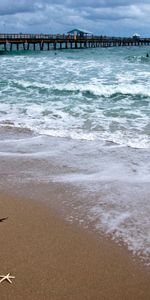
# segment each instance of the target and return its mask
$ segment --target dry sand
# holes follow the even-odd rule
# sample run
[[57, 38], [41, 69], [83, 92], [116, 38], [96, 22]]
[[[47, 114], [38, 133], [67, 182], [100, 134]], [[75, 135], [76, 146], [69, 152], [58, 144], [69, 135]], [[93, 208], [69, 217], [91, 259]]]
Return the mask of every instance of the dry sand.
[[[1, 194], [0, 197], [0, 218], [8, 216], [8, 219], [0, 223], [0, 274], [5, 274], [10, 273], [16, 277], [11, 285], [6, 281], [0, 284], [0, 300], [57, 300], [95, 300], [116, 299], [120, 300], [124, 299], [131, 300], [146, 300], [150, 299], [150, 276], [149, 271], [143, 269], [137, 264], [132, 259], [125, 249], [116, 245], [112, 242], [101, 238], [97, 240], [94, 235], [65, 222], [55, 213], [42, 204], [20, 199], [15, 199], [12, 197], [7, 197]], [[50, 196], [55, 197], [55, 195]]]

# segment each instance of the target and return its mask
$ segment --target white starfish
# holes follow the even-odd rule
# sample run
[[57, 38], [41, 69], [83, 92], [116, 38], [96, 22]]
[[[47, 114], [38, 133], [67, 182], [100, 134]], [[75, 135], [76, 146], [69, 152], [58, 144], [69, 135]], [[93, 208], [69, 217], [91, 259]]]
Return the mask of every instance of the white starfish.
[[10, 279], [15, 278], [14, 276], [10, 276], [10, 273], [6, 274], [8, 275], [0, 275], [0, 276], [2, 279], [0, 281], [1, 284], [4, 280], [6, 280], [10, 283], [11, 283], [13, 282], [9, 279], [12, 278]]

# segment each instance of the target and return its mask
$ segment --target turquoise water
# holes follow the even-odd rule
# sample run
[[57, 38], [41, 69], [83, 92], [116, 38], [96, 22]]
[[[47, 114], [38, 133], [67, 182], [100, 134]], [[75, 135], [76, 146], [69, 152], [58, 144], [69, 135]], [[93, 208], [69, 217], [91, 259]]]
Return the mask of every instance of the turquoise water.
[[[119, 47], [117, 48], [93, 49], [22, 53], [18, 54], [14, 53], [0, 56], [0, 160], [1, 165], [0, 176], [0, 187], [4, 177], [4, 185], [10, 187], [17, 182], [17, 186], [32, 182], [41, 182], [47, 184], [53, 182], [77, 187], [76, 191], [83, 192], [73, 197], [66, 204], [65, 199], [61, 205], [68, 221], [78, 221], [107, 234], [117, 241], [122, 241], [135, 254], [139, 255], [149, 265], [150, 263], [150, 158], [150, 58], [145, 57], [150, 51], [149, 47]], [[39, 193], [40, 197], [45, 197]]]
[[41, 134], [62, 137], [70, 137], [73, 139], [83, 139], [92, 140], [111, 141], [118, 144], [139, 148], [150, 148], [150, 124], [149, 120], [150, 110], [150, 59], [145, 57], [149, 49], [145, 47], [134, 47], [132, 48], [118, 48], [57, 51], [57, 56], [54, 51], [37, 53], [30, 52], [30, 55], [11, 55], [1, 56], [0, 71], [1, 76], [0, 83], [0, 127], [12, 123], [12, 126], [23, 128], [27, 128]]

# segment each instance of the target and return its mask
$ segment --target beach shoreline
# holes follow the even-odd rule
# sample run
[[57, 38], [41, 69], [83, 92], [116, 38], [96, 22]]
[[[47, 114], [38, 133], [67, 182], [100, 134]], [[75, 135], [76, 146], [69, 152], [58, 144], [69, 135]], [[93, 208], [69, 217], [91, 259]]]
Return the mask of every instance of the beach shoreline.
[[149, 232], [150, 200], [150, 141], [149, 137], [150, 91], [149, 61], [145, 57], [146, 48], [117, 47], [113, 49], [90, 49], [86, 51], [79, 50], [74, 52], [62, 51], [54, 59], [54, 53], [43, 51], [35, 56], [31, 51], [30, 55], [1, 56], [0, 105], [0, 220], [0, 243], [1, 247], [0, 264], [0, 275], [11, 273], [14, 277], [12, 285], [5, 281], [0, 284], [0, 299], [5, 300], [52, 300], [121, 300], [146, 300], [150, 298], [150, 237]]
[[[4, 274], [11, 273], [14, 277], [12, 285], [7, 282], [0, 283], [1, 295], [2, 300], [16, 299], [14, 300], [35, 299], [51, 299], [55, 300], [62, 299], [75, 300], [85, 299], [94, 300], [105, 299], [112, 299], [116, 300], [123, 299], [148, 299], [150, 293], [150, 289], [149, 285], [150, 275], [149, 271], [141, 267], [132, 260], [132, 258], [124, 248], [120, 247], [113, 242], [103, 237], [97, 238], [89, 232], [72, 224], [65, 222], [58, 213], [42, 203], [12, 196], [1, 193], [0, 198], [1, 218], [7, 217], [9, 218], [0, 223], [1, 232], [0, 239], [1, 248], [0, 265], [0, 274]], [[55, 193], [51, 193], [50, 197], [56, 197]]]

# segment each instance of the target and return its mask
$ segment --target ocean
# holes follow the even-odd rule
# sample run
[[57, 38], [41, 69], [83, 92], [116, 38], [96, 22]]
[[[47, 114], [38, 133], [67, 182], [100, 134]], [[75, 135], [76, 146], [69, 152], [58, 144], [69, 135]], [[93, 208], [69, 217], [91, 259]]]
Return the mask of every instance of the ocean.
[[[77, 222], [109, 236], [117, 242], [125, 244], [132, 253], [138, 256], [145, 264], [150, 265], [150, 111], [150, 58], [145, 56], [149, 51], [149, 47], [134, 47], [94, 48], [88, 49], [53, 51], [12, 53], [0, 56], [0, 152], [1, 174], [0, 187], [5, 185], [9, 186], [17, 183], [21, 185], [28, 182], [43, 182], [47, 184], [51, 182], [62, 184], [72, 187], [73, 195], [70, 201], [59, 201], [59, 205], [65, 212], [65, 218], [71, 222]], [[13, 167], [4, 172], [5, 168], [4, 160], [7, 164], [18, 161], [23, 163], [16, 176]], [[27, 167], [26, 161], [30, 162]], [[53, 172], [50, 170], [53, 165]]]

